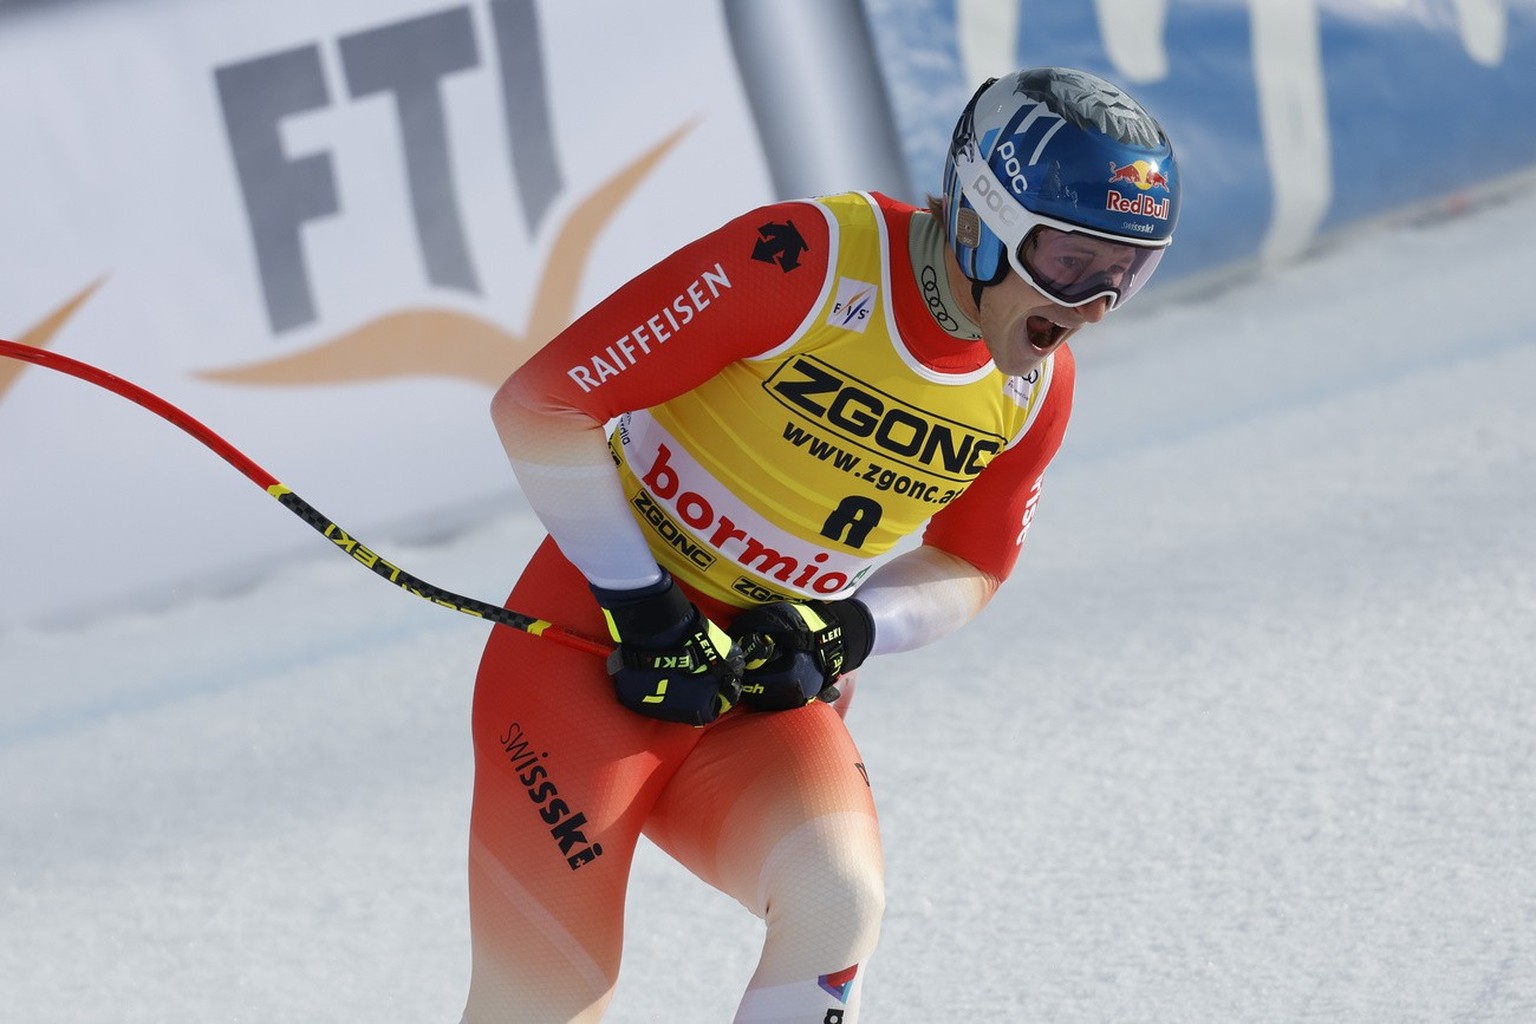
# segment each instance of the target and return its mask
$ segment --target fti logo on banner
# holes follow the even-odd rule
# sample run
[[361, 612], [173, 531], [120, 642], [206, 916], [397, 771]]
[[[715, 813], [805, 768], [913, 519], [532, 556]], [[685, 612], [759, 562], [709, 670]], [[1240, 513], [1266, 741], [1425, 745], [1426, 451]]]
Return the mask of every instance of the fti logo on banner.
[[839, 278], [836, 296], [827, 322], [834, 326], [863, 333], [868, 323], [868, 317], [873, 309], [878, 289], [876, 285], [848, 278]]
[[[213, 68], [213, 79], [249, 226], [260, 292], [273, 338], [304, 329], [323, 334], [270, 359], [199, 371], [201, 379], [247, 386], [285, 386], [448, 375], [492, 387], [580, 313], [576, 272], [596, 253], [603, 231], [695, 122], [683, 123], [628, 160], [614, 163], [601, 180], [574, 188], [560, 166], [554, 102], [543, 68], [550, 62], [536, 4], [526, 0], [488, 0], [488, 20], [468, 4], [423, 15], [364, 25], [275, 52], [260, 53]], [[337, 249], [316, 245], [315, 224], [352, 211], [344, 166], [394, 159], [404, 168], [401, 195], [385, 189], [381, 198], [409, 216], [416, 246], [415, 260], [376, 249], [360, 265], [400, 268], [403, 283], [457, 297], [404, 306], [388, 292], [360, 281], [361, 271], [339, 274]], [[561, 255], [557, 263], [528, 252], [501, 252], [537, 278], [525, 332], [515, 331], [491, 314], [488, 282], [503, 279], [476, 225], [501, 204], [502, 181], [470, 183], [454, 173], [456, 163], [484, 150], [486, 138], [499, 138], [510, 150], [510, 188], [530, 233], [548, 238], [537, 249]], [[399, 114], [395, 131], [380, 144], [347, 129], [350, 108], [390, 96]], [[326, 128], [326, 145], [293, 153], [283, 142], [289, 121], [300, 119]], [[500, 123], [468, 120], [467, 97], [499, 97]], [[349, 285], [366, 297], [343, 325], [323, 300], [345, 307]]]

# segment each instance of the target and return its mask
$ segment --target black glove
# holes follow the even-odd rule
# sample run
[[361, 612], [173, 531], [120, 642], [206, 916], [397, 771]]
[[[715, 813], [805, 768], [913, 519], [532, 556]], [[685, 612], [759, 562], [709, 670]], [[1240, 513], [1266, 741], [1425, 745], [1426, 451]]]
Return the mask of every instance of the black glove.
[[783, 710], [802, 706], [819, 698], [828, 701], [837, 700], [836, 678], [858, 667], [868, 656], [874, 641], [874, 623], [866, 606], [855, 598], [831, 602], [778, 602], [746, 610], [730, 625], [729, 634], [747, 652], [741, 699], [758, 710]]
[[660, 582], [638, 590], [616, 591], [591, 587], [602, 607], [613, 638], [619, 645], [607, 662], [619, 701], [633, 711], [657, 719], [700, 726], [710, 723], [740, 700], [743, 657], [726, 633], [703, 616], [666, 574]]

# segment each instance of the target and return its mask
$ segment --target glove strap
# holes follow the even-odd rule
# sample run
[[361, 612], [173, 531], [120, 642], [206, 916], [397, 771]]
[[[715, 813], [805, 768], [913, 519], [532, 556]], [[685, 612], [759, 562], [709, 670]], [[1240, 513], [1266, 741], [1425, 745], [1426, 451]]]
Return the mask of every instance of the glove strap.
[[609, 672], [613, 675], [620, 664], [642, 669], [675, 668], [691, 673], [705, 667], [718, 673], [726, 662], [731, 643], [730, 638], [696, 609], [668, 573], [663, 571], [662, 579], [645, 588], [617, 591], [590, 586], [605, 616], [611, 637], [621, 646], [609, 657]]
[[872, 616], [865, 605], [854, 597], [835, 602], [812, 601], [797, 607], [811, 634], [806, 638], [829, 682], [861, 665], [868, 656], [873, 644], [874, 628]]

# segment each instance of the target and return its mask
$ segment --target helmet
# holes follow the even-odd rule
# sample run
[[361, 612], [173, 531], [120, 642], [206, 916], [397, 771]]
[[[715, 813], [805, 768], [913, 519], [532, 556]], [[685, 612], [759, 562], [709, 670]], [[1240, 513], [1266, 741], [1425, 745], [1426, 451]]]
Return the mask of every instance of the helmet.
[[[1158, 122], [1123, 91], [1097, 76], [1071, 68], [1049, 67], [1024, 70], [986, 83], [975, 94], [956, 125], [945, 165], [943, 211], [948, 242], [975, 290], [1003, 281], [1010, 267], [1057, 302], [1077, 307], [1107, 295], [1113, 308], [1141, 288], [1171, 242], [1180, 207], [1180, 178], [1170, 143]], [[1083, 250], [1070, 259], [1054, 259], [1050, 246], [1072, 246]], [[1093, 268], [1082, 259], [1089, 251], [1095, 254]]]

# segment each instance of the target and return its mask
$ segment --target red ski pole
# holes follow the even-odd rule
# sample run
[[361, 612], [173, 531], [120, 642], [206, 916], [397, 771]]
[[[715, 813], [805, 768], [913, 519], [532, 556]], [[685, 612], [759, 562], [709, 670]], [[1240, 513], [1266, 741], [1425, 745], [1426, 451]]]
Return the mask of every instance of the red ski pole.
[[87, 381], [127, 399], [165, 419], [206, 446], [360, 564], [401, 589], [443, 607], [542, 637], [604, 658], [613, 651], [613, 644], [565, 629], [547, 621], [439, 588], [399, 568], [353, 537], [212, 430], [181, 409], [137, 385], [91, 365], [47, 350], [0, 339], [0, 356], [22, 360]]

